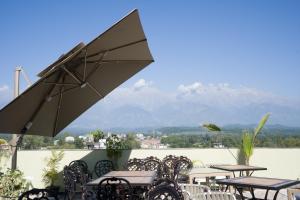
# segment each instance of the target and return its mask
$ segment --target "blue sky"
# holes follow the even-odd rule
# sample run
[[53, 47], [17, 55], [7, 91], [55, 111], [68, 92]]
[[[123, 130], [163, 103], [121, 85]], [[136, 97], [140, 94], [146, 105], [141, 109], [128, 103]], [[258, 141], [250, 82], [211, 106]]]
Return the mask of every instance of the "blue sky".
[[231, 0], [227, 1], [104, 1], [9, 1], [0, 1], [0, 44], [0, 92], [6, 88], [10, 91], [13, 85], [13, 71], [16, 65], [22, 65], [32, 80], [36, 80], [36, 74], [64, 53], [81, 41], [87, 43], [129, 12], [135, 8], [139, 9], [142, 22], [155, 62], [124, 84], [122, 87], [129, 88], [143, 79], [145, 85], [171, 94], [188, 89], [197, 89], [197, 83], [201, 83], [204, 88], [209, 89], [213, 85], [225, 85], [244, 94], [243, 89], [251, 89], [264, 98], [267, 94], [268, 102], [274, 103], [272, 99], [278, 99], [282, 102], [287, 101], [297, 101], [292, 106], [299, 105], [300, 91], [299, 77], [300, 73], [300, 1], [235, 1]]

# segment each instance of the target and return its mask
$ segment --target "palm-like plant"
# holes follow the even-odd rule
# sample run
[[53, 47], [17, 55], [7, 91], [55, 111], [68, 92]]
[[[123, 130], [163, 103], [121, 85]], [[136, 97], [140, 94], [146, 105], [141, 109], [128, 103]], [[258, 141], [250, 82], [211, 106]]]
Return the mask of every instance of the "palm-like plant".
[[242, 143], [239, 154], [240, 154], [239, 158], [240, 157], [242, 156], [244, 160], [242, 161], [247, 165], [249, 165], [250, 159], [253, 154], [253, 152], [255, 145], [255, 141], [257, 136], [261, 131], [266, 123], [270, 115], [269, 113], [265, 115], [264, 115], [262, 119], [260, 121], [258, 125], [255, 129], [253, 133], [247, 132], [245, 132], [242, 136]]

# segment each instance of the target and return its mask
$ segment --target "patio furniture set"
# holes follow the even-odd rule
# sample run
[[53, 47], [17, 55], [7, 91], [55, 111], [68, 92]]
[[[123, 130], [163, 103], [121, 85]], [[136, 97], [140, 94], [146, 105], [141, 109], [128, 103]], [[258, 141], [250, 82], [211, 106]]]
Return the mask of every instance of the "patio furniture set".
[[[267, 199], [270, 190], [274, 190], [275, 194], [272, 200], [276, 200], [279, 190], [285, 188], [295, 185], [300, 183], [299, 181], [280, 179], [256, 177], [251, 176], [254, 171], [263, 170], [267, 168], [241, 165], [212, 165], [207, 168], [193, 168], [193, 164], [189, 158], [182, 156], [169, 155], [161, 160], [152, 156], [143, 159], [135, 158], [128, 160], [125, 170], [121, 171], [116, 171], [111, 161], [107, 160], [100, 160], [95, 165], [93, 173], [89, 171], [87, 163], [81, 160], [72, 161], [69, 165], [64, 167], [63, 173], [65, 189], [64, 198], [69, 200], [76, 199], [81, 199], [88, 200], [92, 199], [107, 200], [128, 200], [126, 199], [138, 200], [142, 199], [155, 200], [166, 199], [175, 200], [235, 200], [238, 191], [238, 198], [244, 200], [243, 191], [250, 191], [253, 199], [258, 199], [254, 193], [254, 189], [262, 189], [266, 190], [264, 199]], [[30, 199], [53, 199], [58, 200], [58, 196], [55, 192], [45, 189], [34, 189], [19, 196], [19, 200]], [[215, 178], [215, 183], [221, 186], [226, 186], [226, 190], [213, 191], [209, 181]], [[234, 187], [236, 193], [226, 192], [229, 187]], [[196, 183], [197, 178], [204, 178], [205, 181], [201, 183]], [[240, 176], [235, 176], [236, 171]], [[93, 180], [93, 175], [97, 177]], [[242, 176], [245, 174], [249, 176]]]

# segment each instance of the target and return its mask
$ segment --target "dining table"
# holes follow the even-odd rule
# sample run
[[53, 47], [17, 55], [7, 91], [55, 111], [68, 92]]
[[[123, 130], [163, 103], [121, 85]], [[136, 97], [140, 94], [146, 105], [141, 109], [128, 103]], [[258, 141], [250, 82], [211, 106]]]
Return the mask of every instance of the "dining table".
[[246, 165], [239, 165], [223, 164], [219, 164], [217, 165], [211, 165], [210, 168], [222, 170], [232, 172], [234, 178], [235, 176], [236, 178], [236, 174], [234, 173], [238, 172], [239, 174], [239, 176], [243, 176], [245, 171], [247, 176], [251, 176], [255, 171], [266, 170], [268, 169], [265, 167], [252, 166]]
[[231, 173], [231, 172], [226, 171], [217, 169], [209, 168], [193, 168], [189, 173], [189, 183], [192, 184], [193, 184], [194, 180], [198, 178], [203, 179], [204, 179], [207, 185], [209, 185], [209, 180], [213, 178], [223, 177], [226, 178], [230, 178], [232, 174]]
[[263, 198], [257, 198], [254, 193], [255, 188], [256, 189], [262, 189], [266, 191], [263, 199], [267, 200], [268, 198], [269, 191], [271, 190], [275, 191], [275, 193], [272, 200], [276, 200], [278, 194], [281, 189], [287, 188], [291, 186], [296, 185], [300, 183], [300, 181], [295, 180], [283, 179], [273, 178], [263, 177], [245, 176], [241, 176], [243, 177], [239, 177], [227, 179], [217, 180], [216, 182], [219, 184], [227, 185], [228, 186], [232, 186], [238, 191], [241, 198], [243, 200], [245, 199], [243, 193], [245, 189], [250, 190], [251, 195], [253, 200], [257, 199], [261, 199]]
[[100, 181], [106, 178], [113, 177], [122, 178], [126, 179], [130, 183], [132, 187], [139, 186], [150, 186], [153, 182], [156, 176], [156, 172], [154, 171], [111, 171], [98, 178], [95, 179], [87, 183], [86, 186], [99, 186], [97, 185], [101, 182]]
[[130, 184], [135, 191], [147, 191], [153, 183], [157, 175], [158, 174], [154, 171], [111, 171], [85, 184], [84, 189], [84, 199], [96, 199], [96, 196], [97, 188], [99, 184], [103, 179], [107, 178], [111, 178], [113, 177], [126, 179]]

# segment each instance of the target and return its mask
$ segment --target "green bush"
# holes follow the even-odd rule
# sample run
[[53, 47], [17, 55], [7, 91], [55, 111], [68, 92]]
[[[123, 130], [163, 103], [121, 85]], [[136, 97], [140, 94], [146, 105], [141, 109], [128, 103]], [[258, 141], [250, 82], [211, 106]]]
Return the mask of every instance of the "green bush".
[[28, 190], [31, 184], [31, 183], [27, 181], [24, 177], [24, 174], [19, 170], [15, 170], [7, 169], [7, 171], [1, 176], [0, 181], [0, 196], [6, 198], [12, 199], [16, 198], [22, 193]]

